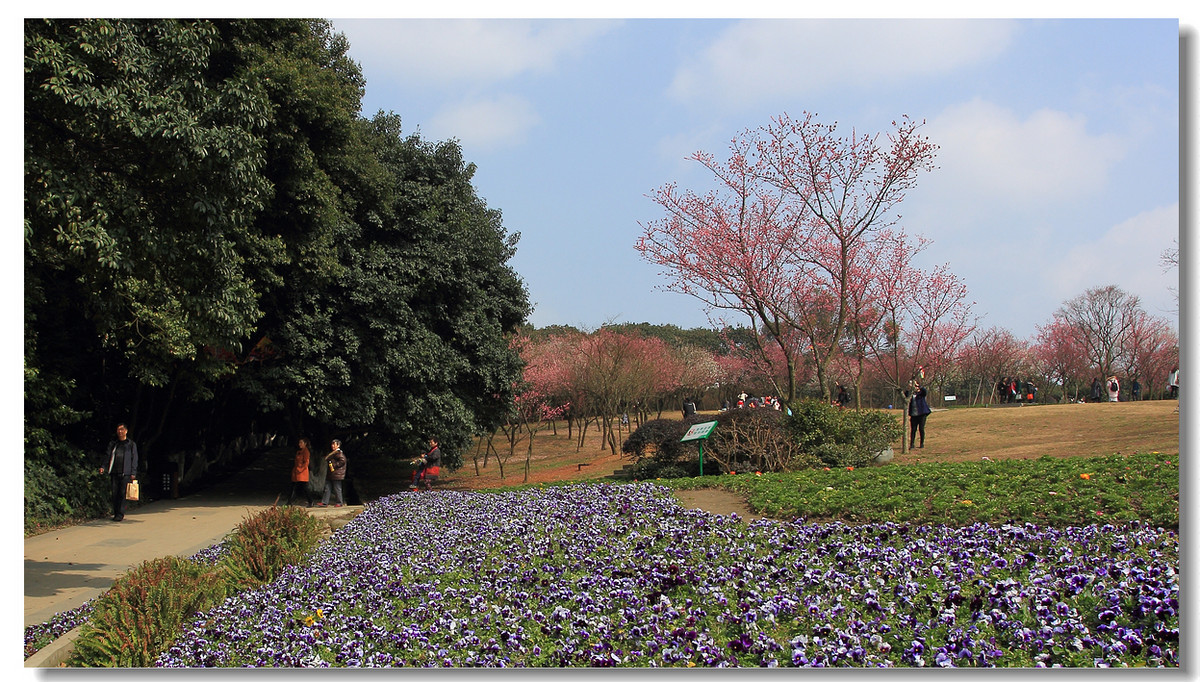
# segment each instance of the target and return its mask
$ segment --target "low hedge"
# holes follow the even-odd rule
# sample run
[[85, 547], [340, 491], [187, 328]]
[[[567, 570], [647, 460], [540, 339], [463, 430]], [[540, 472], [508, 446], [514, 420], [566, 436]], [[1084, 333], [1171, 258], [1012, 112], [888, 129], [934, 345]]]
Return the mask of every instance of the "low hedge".
[[92, 614], [82, 628], [67, 665], [75, 667], [148, 667], [167, 649], [186, 623], [197, 613], [213, 608], [232, 595], [275, 579], [285, 567], [297, 563], [317, 546], [320, 536], [320, 523], [301, 508], [274, 506], [244, 520], [225, 540], [227, 550], [215, 564], [210, 565], [190, 559], [168, 557], [147, 561], [117, 579], [111, 588], [93, 601]]

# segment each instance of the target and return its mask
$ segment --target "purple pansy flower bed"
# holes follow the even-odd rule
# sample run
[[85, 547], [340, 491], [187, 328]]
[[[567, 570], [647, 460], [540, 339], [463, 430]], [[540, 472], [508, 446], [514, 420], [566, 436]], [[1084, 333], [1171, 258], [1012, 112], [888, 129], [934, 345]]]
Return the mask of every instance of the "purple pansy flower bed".
[[752, 523], [683, 508], [660, 486], [595, 484], [501, 493], [446, 492], [390, 496], [375, 503], [318, 548], [305, 565], [291, 567], [273, 583], [230, 599], [212, 611], [199, 615], [157, 663], [166, 667], [421, 666], [447, 667], [712, 666], [912, 667], [1178, 666], [1178, 534], [1140, 524], [1053, 528], [979, 524], [962, 528], [886, 523], [856, 526], [763, 520]]

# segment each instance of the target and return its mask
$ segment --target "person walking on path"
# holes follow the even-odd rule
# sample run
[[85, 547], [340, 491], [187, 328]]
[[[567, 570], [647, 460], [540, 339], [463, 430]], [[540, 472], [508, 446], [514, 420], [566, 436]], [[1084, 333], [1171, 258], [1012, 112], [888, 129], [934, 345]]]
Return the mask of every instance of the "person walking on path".
[[434, 437], [429, 440], [431, 449], [417, 460], [418, 464], [417, 468], [414, 472], [410, 490], [416, 490], [423, 482], [423, 486], [426, 491], [431, 490], [432, 482], [436, 480], [440, 474], [440, 463], [441, 457], [439, 443]]
[[126, 488], [129, 483], [136, 480], [139, 458], [136, 443], [128, 437], [128, 431], [125, 423], [119, 423], [116, 428], [116, 439], [109, 442], [107, 450], [109, 455], [107, 468], [101, 465], [99, 472], [103, 475], [106, 471], [110, 472], [112, 501], [113, 520], [117, 522], [123, 521], [127, 509]]
[[331, 442], [332, 451], [324, 457], [328, 467], [322, 501], [317, 505], [323, 507], [328, 506], [332, 490], [335, 501], [334, 507], [344, 506], [343, 487], [347, 466], [347, 459], [340, 447], [341, 441], [336, 439]]
[[311, 457], [309, 439], [301, 437], [298, 443], [298, 449], [295, 455], [294, 464], [291, 474], [292, 487], [286, 504], [290, 506], [298, 491], [302, 489], [309, 508], [313, 506], [312, 494], [309, 486], [310, 474], [309, 469]]
[[1112, 375], [1107, 378], [1106, 382], [1106, 386], [1109, 398], [1109, 402], [1119, 402], [1119, 393], [1120, 387], [1116, 376]]
[[926, 418], [932, 412], [926, 400], [927, 391], [919, 382], [914, 380], [911, 386], [915, 389], [909, 401], [908, 412], [910, 419], [910, 428], [909, 449], [913, 449], [916, 435], [919, 429], [920, 435], [920, 448], [924, 448]]

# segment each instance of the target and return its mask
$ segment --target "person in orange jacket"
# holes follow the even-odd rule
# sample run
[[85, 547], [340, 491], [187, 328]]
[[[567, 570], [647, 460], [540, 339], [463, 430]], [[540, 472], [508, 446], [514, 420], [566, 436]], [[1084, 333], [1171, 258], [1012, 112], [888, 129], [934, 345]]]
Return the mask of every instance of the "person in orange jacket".
[[298, 443], [298, 449], [295, 455], [294, 464], [291, 473], [292, 486], [286, 505], [291, 505], [298, 492], [302, 490], [307, 502], [308, 507], [313, 507], [313, 499], [309, 485], [310, 475], [309, 471], [311, 456], [309, 439], [301, 437]]

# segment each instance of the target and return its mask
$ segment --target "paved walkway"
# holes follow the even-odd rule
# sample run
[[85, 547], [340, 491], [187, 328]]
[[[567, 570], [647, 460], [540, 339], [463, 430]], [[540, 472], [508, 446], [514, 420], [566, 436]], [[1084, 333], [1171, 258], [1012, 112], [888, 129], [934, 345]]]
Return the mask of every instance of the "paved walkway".
[[79, 606], [108, 589], [117, 577], [148, 560], [166, 556], [189, 556], [218, 542], [246, 518], [273, 504], [278, 496], [281, 504], [287, 500], [292, 450], [283, 448], [267, 452], [245, 470], [210, 488], [178, 499], [153, 501], [130, 510], [120, 524], [109, 519], [97, 520], [24, 539], [24, 626], [42, 623], [56, 614]]
[[[56, 614], [78, 607], [108, 589], [116, 578], [146, 561], [166, 556], [190, 556], [218, 542], [245, 519], [277, 502], [285, 504], [290, 486], [289, 475], [293, 452], [289, 447], [267, 451], [240, 473], [204, 490], [176, 500], [153, 501], [129, 510], [120, 524], [105, 518], [27, 538], [24, 542], [24, 627], [44, 623]], [[65, 659], [77, 629], [26, 660], [25, 667], [55, 667]], [[361, 505], [338, 508], [312, 508], [308, 511], [318, 517], [348, 518], [362, 509]]]

